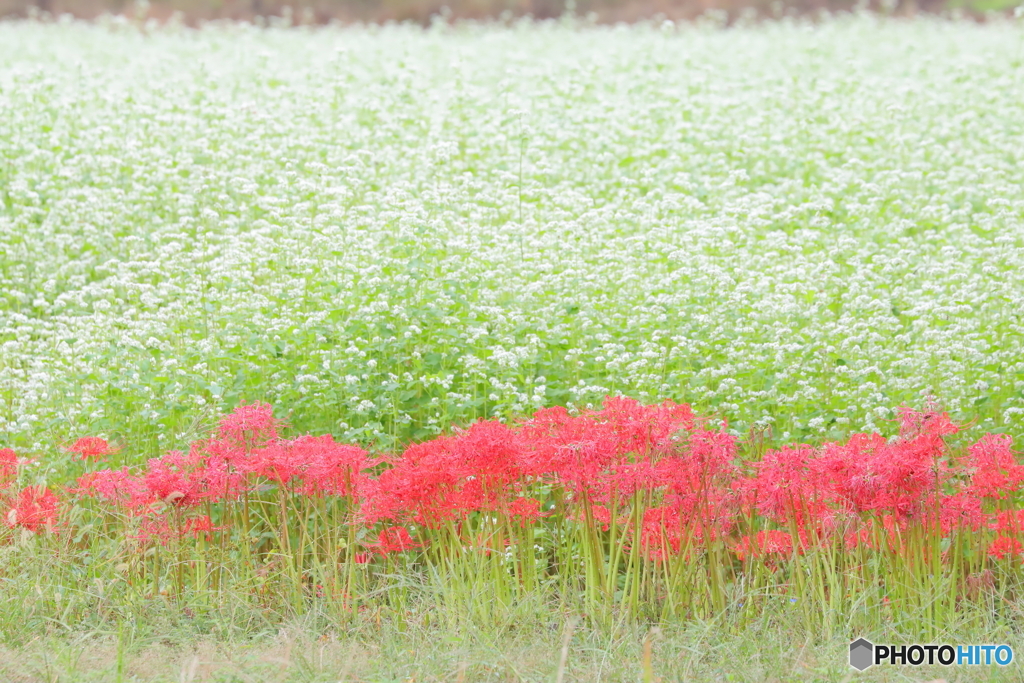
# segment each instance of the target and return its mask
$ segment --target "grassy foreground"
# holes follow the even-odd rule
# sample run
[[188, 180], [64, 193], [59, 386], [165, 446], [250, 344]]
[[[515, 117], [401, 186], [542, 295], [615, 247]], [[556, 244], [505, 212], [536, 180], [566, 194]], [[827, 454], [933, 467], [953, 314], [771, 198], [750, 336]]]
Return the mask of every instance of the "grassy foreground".
[[[738, 630], [720, 620], [658, 629], [624, 629], [608, 634], [578, 624], [570, 631], [565, 620], [523, 619], [501, 631], [473, 629], [450, 630], [413, 624], [400, 633], [393, 624], [367, 619], [348, 632], [326, 630], [310, 619], [263, 630], [248, 638], [197, 634], [184, 614], [157, 609], [145, 627], [124, 629], [120, 635], [100, 632], [71, 638], [40, 635], [22, 647], [0, 646], [0, 676], [12, 683], [143, 681], [174, 683], [280, 681], [337, 683], [363, 681], [402, 683], [493, 681], [497, 682], [578, 683], [671, 681], [772, 683], [797, 682], [923, 682], [936, 680], [1005, 683], [1020, 681], [1019, 667], [954, 670], [943, 667], [874, 667], [861, 674], [847, 666], [848, 640], [808, 632], [784, 614]], [[948, 641], [1009, 643], [1019, 653], [1024, 643], [1018, 634], [1008, 636], [998, 624], [980, 628], [954, 625], [943, 638]], [[903, 642], [906, 635], [892, 628], [874, 632], [877, 642]]]

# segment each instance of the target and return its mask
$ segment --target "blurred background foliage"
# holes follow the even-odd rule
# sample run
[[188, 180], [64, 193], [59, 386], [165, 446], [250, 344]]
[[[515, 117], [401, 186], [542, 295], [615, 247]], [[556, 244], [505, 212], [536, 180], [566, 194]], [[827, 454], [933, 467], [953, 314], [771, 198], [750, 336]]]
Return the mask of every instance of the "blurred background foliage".
[[82, 18], [92, 18], [106, 13], [126, 15], [133, 18], [166, 21], [177, 13], [182, 21], [192, 24], [204, 20], [226, 19], [258, 21], [262, 18], [278, 17], [296, 24], [320, 24], [332, 21], [359, 22], [411, 21], [426, 24], [436, 17], [475, 19], [507, 19], [529, 15], [539, 19], [559, 17], [569, 12], [603, 23], [657, 19], [686, 20], [709, 14], [724, 22], [746, 17], [768, 18], [796, 14], [848, 11], [860, 8], [887, 14], [911, 16], [920, 12], [960, 12], [980, 19], [987, 13], [1009, 10], [1020, 4], [1019, 0], [446, 0], [0, 0], [0, 17], [56, 16], [67, 14]]

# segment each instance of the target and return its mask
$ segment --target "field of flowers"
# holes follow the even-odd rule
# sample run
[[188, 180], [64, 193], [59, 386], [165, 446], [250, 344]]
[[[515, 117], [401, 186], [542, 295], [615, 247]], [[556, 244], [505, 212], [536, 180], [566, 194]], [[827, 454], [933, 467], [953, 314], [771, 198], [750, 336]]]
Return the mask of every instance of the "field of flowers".
[[[727, 622], [739, 629], [785, 618], [826, 642], [890, 628], [910, 639], [929, 643], [970, 626], [1001, 642], [1019, 643], [1024, 547], [1024, 467], [1008, 435], [988, 434], [971, 443], [945, 413], [899, 410], [898, 434], [855, 434], [848, 441], [752, 450], [717, 424], [672, 401], [646, 406], [631, 399], [608, 397], [600, 409], [571, 414], [563, 407], [542, 409], [510, 426], [490, 419], [379, 457], [326, 435], [285, 438], [269, 404], [247, 404], [221, 419], [213, 433], [135, 468], [105, 466], [116, 448], [100, 437], [82, 437], [66, 448], [82, 474], [65, 488], [24, 485], [22, 471], [28, 463], [11, 449], [0, 450], [0, 569], [3, 640], [22, 644], [41, 632], [94, 633], [143, 622], [168, 605], [200, 635], [228, 627], [249, 632], [238, 611], [270, 624], [305, 616], [314, 630], [355, 633], [369, 625], [430, 629], [439, 634], [528, 632], [546, 619], [564, 619], [567, 639], [578, 622], [601, 633], [628, 632], [641, 625]], [[647, 637], [644, 681], [652, 680], [651, 639]]]
[[727, 418], [737, 433], [771, 424], [775, 438], [841, 438], [851, 430], [883, 429], [899, 404], [921, 407], [929, 396], [980, 432], [1014, 430], [1024, 410], [1024, 359], [1020, 354], [1024, 297], [1024, 68], [1020, 24], [854, 19], [733, 28], [652, 26], [589, 28], [557, 23], [501, 27], [264, 30], [237, 25], [202, 30], [141, 31], [129, 25], [0, 25], [0, 441], [33, 453], [94, 433], [131, 445], [131, 457], [174, 448], [244, 401], [271, 402], [297, 429], [388, 447], [479, 418], [506, 418], [551, 405], [586, 407], [618, 392], [649, 403], [669, 398]]
[[[588, 26], [580, 20], [327, 29], [217, 25], [199, 30], [116, 21], [0, 24], [0, 679], [16, 676], [3, 649], [42, 647], [39, 681], [75, 667], [74, 638], [109, 638], [117, 680], [128, 680], [126, 653], [170, 636], [230, 641], [296, 628], [316, 641], [295, 680], [339, 680], [322, 659], [331, 642], [389, 652], [373, 680], [655, 680], [655, 670], [682, 680], [817, 680], [846, 674], [842, 639], [863, 633], [930, 642], [971, 632], [977, 642], [1023, 642], [1024, 463], [1012, 447], [1024, 434], [1024, 25], [1005, 19], [982, 24], [847, 16], [817, 24]], [[792, 634], [840, 650], [815, 664]], [[538, 661], [497, 656], [518, 646], [543, 652]], [[621, 678], [606, 663], [635, 645]], [[441, 661], [472, 642], [492, 649]], [[202, 680], [187, 664], [173, 680]], [[745, 678], [723, 678], [743, 660]], [[414, 656], [427, 650], [432, 674]]]

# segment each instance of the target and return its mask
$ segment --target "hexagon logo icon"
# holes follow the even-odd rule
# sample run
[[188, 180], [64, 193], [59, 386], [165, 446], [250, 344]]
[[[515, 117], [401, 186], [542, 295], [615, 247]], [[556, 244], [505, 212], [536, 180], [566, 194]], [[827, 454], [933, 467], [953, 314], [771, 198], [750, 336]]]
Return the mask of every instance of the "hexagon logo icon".
[[863, 671], [873, 665], [873, 653], [874, 647], [872, 643], [863, 638], [859, 638], [850, 644], [849, 664], [859, 671]]

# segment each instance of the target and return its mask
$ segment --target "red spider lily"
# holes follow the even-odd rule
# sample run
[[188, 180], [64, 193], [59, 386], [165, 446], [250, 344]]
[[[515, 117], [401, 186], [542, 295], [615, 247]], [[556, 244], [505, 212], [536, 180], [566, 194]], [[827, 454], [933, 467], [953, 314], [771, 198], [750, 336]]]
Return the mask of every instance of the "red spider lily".
[[1015, 557], [1020, 558], [1024, 557], [1024, 544], [1019, 539], [1010, 537], [1001, 536], [997, 538], [989, 545], [988, 554], [995, 559], [1000, 560], [1010, 557]]
[[608, 425], [595, 424], [585, 418], [572, 418], [564, 408], [553, 408], [537, 412], [532, 419], [524, 423], [519, 430], [527, 445], [522, 457], [524, 473], [534, 477], [549, 476], [573, 491], [581, 493], [591, 491], [591, 486], [615, 459], [618, 454], [615, 434]]
[[[354, 562], [422, 547], [408, 530], [412, 524], [438, 530], [452, 524], [462, 542], [472, 538], [483, 553], [498, 552], [503, 536], [476, 538], [472, 519], [499, 517], [524, 527], [542, 521], [549, 500], [574, 524], [587, 525], [589, 533], [609, 532], [614, 519], [621, 546], [656, 562], [695, 551], [716, 540], [732, 539], [741, 519], [788, 530], [757, 532], [727, 543], [742, 561], [757, 557], [774, 567], [785, 557], [832, 538], [848, 547], [903, 549], [905, 533], [922, 529], [943, 535], [994, 529], [1008, 549], [1002, 556], [1019, 554], [1012, 539], [1024, 537], [1024, 511], [1010, 509], [993, 514], [991, 500], [1022, 489], [1024, 470], [1005, 435], [984, 436], [950, 467], [944, 437], [959, 429], [943, 414], [901, 410], [901, 438], [889, 440], [878, 434], [856, 434], [844, 443], [788, 447], [767, 452], [758, 464], [738, 463], [736, 438], [693, 417], [688, 406], [670, 403], [646, 407], [631, 399], [608, 398], [602, 409], [573, 415], [563, 408], [546, 409], [511, 427], [491, 420], [410, 447], [386, 460], [374, 460], [360, 447], [335, 442], [329, 435], [281, 439], [269, 405], [244, 406], [223, 419], [215, 436], [149, 461], [142, 471], [102, 470], [81, 477], [71, 493], [93, 497], [133, 514], [140, 525], [138, 538], [162, 542], [192, 536], [209, 538], [217, 529], [210, 518], [193, 514], [194, 506], [244, 498], [263, 506], [270, 481], [282, 496], [340, 496], [342, 505], [324, 505], [336, 521], [339, 508], [349, 516], [340, 523], [376, 526], [377, 542], [349, 551]], [[0, 452], [0, 497], [5, 481], [15, 475], [18, 459], [8, 450]], [[96, 458], [96, 449], [81, 448], [80, 459]]]
[[659, 482], [655, 463], [648, 459], [644, 459], [636, 462], [630, 461], [623, 461], [610, 465], [607, 472], [602, 475], [597, 482], [595, 498], [602, 501], [627, 500], [637, 493], [654, 489]]
[[367, 500], [361, 511], [363, 519], [368, 525], [380, 520], [403, 521], [413, 521], [433, 528], [458, 517], [458, 507], [467, 507], [472, 503], [464, 500], [457, 506], [455, 498], [461, 485], [466, 483], [450, 465], [449, 445], [451, 437], [440, 437], [428, 442], [412, 446], [375, 480], [368, 483]]
[[957, 428], [944, 413], [917, 413], [908, 409], [901, 409], [902, 438], [891, 443], [879, 434], [855, 434], [845, 444], [829, 443], [824, 446], [810, 464], [815, 476], [812, 485], [834, 504], [854, 515], [876, 510], [903, 516], [918, 514], [939, 495], [952, 474], [945, 460], [945, 445], [941, 437], [955, 432]]
[[234, 493], [238, 482], [230, 477], [225, 463], [211, 460], [203, 450], [204, 443], [194, 443], [188, 454], [178, 451], [171, 451], [160, 457], [149, 460], [142, 480], [155, 498], [178, 507], [189, 507], [208, 499], [218, 499]]
[[956, 531], [977, 531], [985, 524], [985, 516], [982, 510], [982, 501], [970, 492], [961, 491], [951, 495], [945, 496], [941, 499], [940, 510], [941, 529], [943, 536], [948, 536]]
[[336, 443], [330, 435], [318, 437], [304, 436], [291, 441], [277, 440], [248, 451], [245, 458], [236, 459], [232, 462], [240, 471], [250, 473], [279, 484], [286, 484], [296, 478], [302, 481], [301, 491], [307, 495], [328, 494], [354, 497], [363, 486], [366, 478], [364, 471], [376, 464], [369, 459], [366, 451], [354, 446]]
[[10, 528], [22, 528], [37, 533], [45, 528], [53, 528], [57, 525], [60, 515], [60, 507], [59, 500], [54, 492], [45, 487], [26, 487], [19, 492], [4, 517], [4, 523]]
[[215, 526], [209, 516], [203, 515], [183, 518], [177, 514], [163, 513], [148, 514], [142, 520], [138, 530], [134, 537], [143, 543], [154, 542], [166, 545], [173, 541], [189, 536], [197, 538], [202, 537], [209, 542], [213, 533], [224, 529], [224, 526]]
[[519, 521], [520, 525], [524, 527], [529, 524], [535, 523], [540, 519], [548, 515], [542, 511], [542, 502], [534, 498], [518, 497], [508, 507], [508, 513], [510, 517]]
[[1024, 534], [1024, 510], [1009, 510], [995, 513], [989, 521], [988, 527], [1002, 534], [1011, 535], [1015, 535]]
[[734, 528], [739, 510], [738, 499], [735, 492], [727, 488], [716, 488], [685, 494], [667, 494], [664, 499], [665, 505], [672, 508], [679, 525], [678, 533], [681, 538], [688, 539], [691, 544], [703, 544], [728, 536]]
[[635, 400], [622, 397], [607, 397], [604, 401], [602, 410], [589, 413], [586, 417], [601, 423], [606, 423], [612, 426], [617, 436], [617, 450], [622, 453], [634, 453], [642, 455], [663, 453], [671, 450], [675, 445], [671, 438], [683, 429], [692, 429], [696, 422], [690, 406], [667, 401], [659, 405], [643, 405]]
[[815, 486], [827, 494], [836, 505], [854, 514], [859, 514], [879, 508], [879, 499], [886, 486], [886, 480], [877, 469], [877, 454], [888, 445], [885, 438], [877, 434], [854, 434], [845, 444], [833, 443], [825, 444], [816, 458], [808, 464], [813, 473]]
[[640, 548], [647, 557], [655, 561], [661, 561], [672, 555], [678, 554], [681, 550], [683, 540], [683, 526], [677, 508], [665, 506], [645, 509], [641, 527]]
[[1019, 490], [1024, 482], [1024, 465], [1019, 463], [1017, 455], [1012, 449], [1012, 439], [1009, 435], [997, 434], [986, 434], [977, 442], [969, 447], [967, 456], [961, 459], [961, 464], [970, 475], [970, 485], [967, 489], [979, 497], [997, 499], [1006, 498], [1009, 494]]
[[198, 467], [198, 463], [187, 460], [181, 452], [171, 452], [159, 458], [151, 459], [148, 463], [148, 468], [143, 477], [143, 482], [156, 499], [178, 506], [184, 507], [198, 503], [200, 499], [200, 493], [189, 479], [190, 468]]
[[306, 465], [301, 473], [303, 494], [312, 495], [326, 494], [347, 497], [355, 497], [366, 489], [367, 476], [366, 471], [373, 467], [376, 463], [369, 458], [366, 451], [355, 446], [336, 443], [330, 435], [318, 437], [306, 436], [292, 441], [292, 448], [296, 453], [296, 458]]
[[668, 478], [672, 490], [678, 493], [703, 489], [712, 484], [734, 477], [737, 473], [737, 469], [733, 462], [737, 454], [736, 438], [724, 432], [705, 430], [699, 430], [688, 435], [684, 443], [684, 448], [678, 449], [669, 457], [658, 462], [660, 475]]
[[461, 519], [472, 512], [502, 510], [516, 491], [524, 474], [517, 463], [521, 451], [519, 438], [509, 427], [496, 422], [478, 422], [465, 431], [453, 436], [444, 436], [408, 447], [377, 480], [367, 486], [367, 497], [362, 513], [365, 522], [372, 523], [378, 520], [409, 521], [435, 528], [446, 522]]
[[759, 513], [782, 525], [791, 522], [802, 528], [823, 517], [828, 511], [828, 499], [822, 494], [822, 487], [818, 486], [812, 465], [818, 456], [818, 451], [808, 446], [792, 448], [787, 446], [779, 450], [771, 450], [766, 453], [761, 462], [755, 463], [756, 476], [740, 481], [737, 487], [748, 505], [754, 506]]
[[182, 535], [190, 534], [198, 538], [201, 534], [206, 540], [210, 540], [213, 532], [226, 528], [222, 526], [214, 526], [211, 518], [207, 515], [197, 517], [193, 517], [186, 520], [182, 530]]
[[251, 449], [244, 462], [237, 464], [240, 470], [279, 484], [286, 484], [301, 473], [306, 463], [300, 458], [301, 454], [290, 447], [290, 443], [286, 441], [275, 441], [258, 448]]
[[83, 475], [77, 481], [77, 485], [70, 490], [73, 494], [98, 498], [129, 511], [137, 511], [151, 505], [156, 499], [153, 493], [141, 478], [132, 476], [127, 466], [117, 470], [101, 470]]
[[734, 547], [733, 551], [741, 562], [748, 557], [760, 559], [783, 558], [792, 556], [793, 550], [793, 542], [791, 534], [778, 530], [764, 530], [752, 535], [743, 536]]
[[550, 476], [570, 490], [585, 495], [588, 499], [608, 502], [615, 497], [628, 497], [634, 489], [650, 485], [647, 465], [630, 468], [624, 463], [652, 462], [678, 449], [681, 441], [676, 438], [680, 431], [694, 429], [695, 420], [689, 407], [667, 401], [661, 405], [645, 406], [632, 399], [608, 397], [601, 411], [588, 411], [573, 417], [563, 407], [537, 411], [532, 418], [522, 423], [519, 431], [526, 445], [522, 460], [524, 473], [534, 476]]
[[245, 469], [244, 465], [250, 453], [250, 449], [229, 438], [215, 437], [192, 444], [191, 450], [200, 452], [211, 463], [223, 463], [226, 470]]
[[521, 463], [522, 445], [520, 436], [508, 426], [495, 421], [480, 421], [471, 425], [468, 429], [457, 434], [455, 439], [451, 444], [451, 462], [456, 471], [466, 476], [471, 476], [480, 481], [484, 489], [495, 489], [510, 485], [519, 479], [522, 475]]
[[209, 440], [193, 443], [188, 457], [189, 463], [185, 465], [185, 471], [189, 473], [189, 479], [195, 483], [198, 492], [203, 499], [225, 501], [237, 499], [252, 486], [248, 479], [250, 468], [248, 464], [251, 451], [227, 439], [215, 438]]
[[819, 449], [806, 446], [769, 451], [760, 463], [755, 464], [756, 476], [739, 482], [739, 489], [748, 505], [756, 506], [757, 511], [779, 523], [793, 522], [801, 529], [816, 529], [817, 534], [828, 534], [844, 519], [868, 512], [884, 512], [905, 518], [930, 512], [952, 473], [944, 459], [945, 447], [941, 439], [928, 432], [891, 443], [879, 435], [856, 434], [845, 444], [830, 443]]
[[873, 531], [871, 526], [866, 524], [856, 526], [854, 529], [847, 531], [844, 535], [844, 541], [845, 547], [848, 551], [852, 551], [861, 546], [872, 549], [875, 547], [873, 541]]
[[526, 474], [537, 477], [551, 474], [575, 491], [580, 492], [588, 489], [588, 484], [610, 465], [622, 452], [619, 446], [619, 437], [613, 424], [596, 420], [593, 413], [585, 413], [579, 416], [572, 416], [562, 406], [537, 411], [534, 416], [520, 425], [519, 432], [524, 440], [526, 448], [521, 460]]
[[[590, 522], [598, 526], [602, 531], [606, 532], [610, 529], [613, 516], [611, 511], [608, 507], [601, 505], [589, 505], [590, 515]], [[588, 521], [585, 510], [579, 510], [570, 515], [570, 519], [580, 524], [587, 525]], [[621, 526], [627, 523], [629, 517], [623, 516], [616, 516], [616, 524]]]
[[883, 484], [877, 495], [874, 509], [889, 511], [897, 515], [906, 517], [920, 512], [932, 495], [938, 495], [951, 472], [943, 457], [945, 448], [942, 440], [930, 434], [923, 434], [912, 439], [889, 444], [877, 451], [872, 463]]
[[540, 476], [552, 471], [551, 463], [557, 459], [559, 433], [574, 419], [564, 407], [556, 406], [536, 411], [531, 418], [520, 423], [517, 430], [526, 443], [526, 450], [521, 457], [522, 465], [526, 474], [533, 476]]
[[67, 451], [76, 454], [75, 459], [83, 461], [103, 461], [105, 457], [115, 451], [106, 440], [99, 437], [83, 437], [76, 440], [74, 444], [66, 449]]
[[14, 480], [17, 474], [18, 460], [16, 453], [11, 449], [0, 449], [0, 488], [3, 488], [8, 483]]
[[240, 447], [251, 448], [264, 445], [278, 438], [278, 429], [282, 424], [273, 417], [273, 409], [268, 403], [257, 403], [248, 405], [242, 404], [235, 411], [221, 419], [219, 426], [219, 436], [233, 442]]
[[738, 497], [731, 487], [739, 471], [732, 462], [736, 451], [735, 438], [727, 434], [708, 431], [699, 431], [690, 435], [684, 447], [679, 451], [661, 459], [656, 466], [658, 485], [665, 490], [664, 504], [673, 508], [679, 527], [679, 533], [699, 542], [729, 534], [738, 510]]
[[947, 435], [956, 434], [960, 428], [952, 422], [947, 413], [934, 410], [923, 412], [919, 412], [905, 406], [897, 409], [901, 438], [910, 439], [923, 435], [937, 438]]
[[384, 529], [379, 534], [377, 543], [367, 546], [372, 550], [382, 555], [386, 555], [397, 553], [416, 548], [421, 546], [421, 544], [412, 540], [411, 536], [405, 527], [392, 526]]

